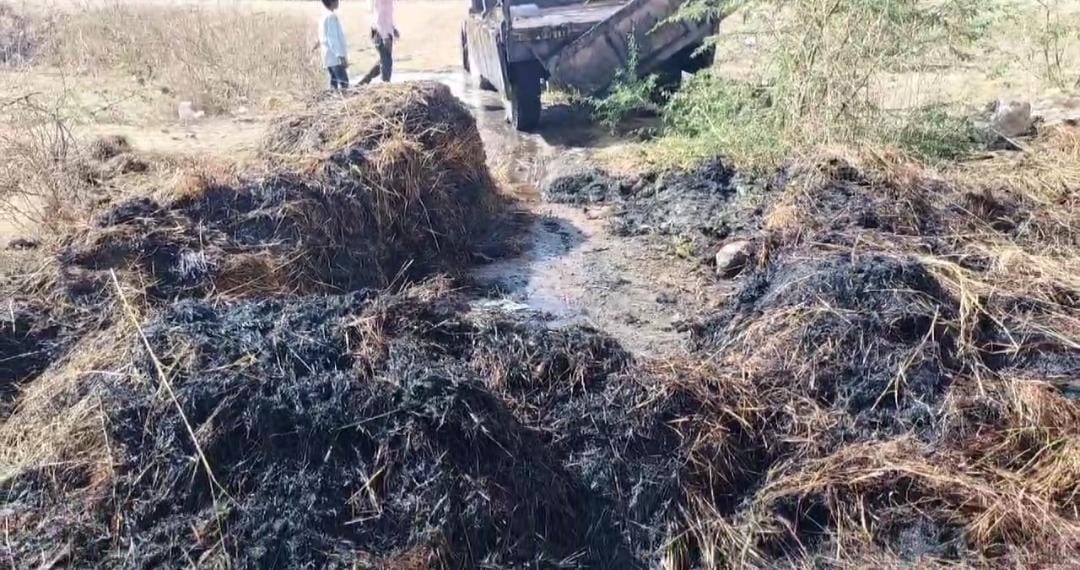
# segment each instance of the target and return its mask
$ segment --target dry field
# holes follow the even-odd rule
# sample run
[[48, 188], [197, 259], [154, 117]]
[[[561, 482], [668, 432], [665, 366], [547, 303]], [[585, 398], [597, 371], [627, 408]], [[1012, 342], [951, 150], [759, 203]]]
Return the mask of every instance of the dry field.
[[[11, 4], [21, 12], [53, 24], [40, 24], [44, 52], [33, 67], [0, 65], [0, 102], [31, 95], [44, 105], [63, 109], [83, 139], [111, 133], [127, 136], [137, 148], [155, 151], [230, 155], [251, 149], [275, 111], [279, 111], [299, 96], [321, 88], [326, 83], [312, 47], [316, 19], [322, 7], [316, 2], [284, 1], [231, 2], [102, 0], [23, 3], [18, 0]], [[465, 10], [460, 3], [444, 0], [404, 0], [398, 3], [396, 15], [402, 35], [395, 54], [398, 71], [445, 70], [459, 64], [459, 28]], [[346, 1], [340, 10], [350, 45], [352, 75], [361, 75], [376, 57], [366, 33], [369, 25], [367, 3]], [[180, 125], [176, 105], [186, 100], [207, 111], [207, 117], [190, 125]]]
[[[119, 0], [31, 3], [18, 0], [4, 4], [24, 20], [25, 56], [16, 55], [0, 66], [0, 135], [9, 150], [18, 148], [21, 156], [59, 144], [65, 147], [85, 146], [101, 136], [123, 136], [136, 150], [192, 157], [249, 158], [274, 118], [296, 101], [322, 89], [325, 81], [314, 50], [315, 20], [322, 9], [317, 2], [281, 1], [251, 2], [142, 2]], [[464, 11], [458, 3], [439, 0], [405, 0], [397, 4], [397, 17], [403, 37], [397, 46], [398, 72], [448, 69], [459, 62], [459, 23]], [[366, 2], [344, 2], [341, 12], [350, 46], [353, 75], [362, 74], [376, 57], [366, 34], [369, 16]], [[0, 217], [0, 244], [12, 239], [34, 221], [10, 213]], [[15, 205], [17, 210], [53, 211], [55, 197], [19, 196]], [[187, 100], [206, 115], [194, 121], [181, 121], [177, 106]], [[16, 176], [24, 165], [18, 158], [9, 158], [0, 175]], [[15, 20], [1, 20], [8, 36], [20, 33]]]
[[[885, 74], [884, 81], [874, 87], [878, 103], [887, 108], [902, 108], [935, 104], [947, 104], [969, 109], [1002, 98], [1045, 103], [1046, 107], [1078, 95], [1080, 91], [1080, 9], [1080, 3], [1063, 0], [1003, 0], [985, 14], [979, 31], [985, 36], [947, 65], [927, 65], [914, 60], [904, 69]], [[723, 22], [716, 64], [723, 74], [743, 78], [754, 78], [759, 74], [770, 46], [770, 33], [789, 24], [783, 17], [783, 12], [741, 10]]]

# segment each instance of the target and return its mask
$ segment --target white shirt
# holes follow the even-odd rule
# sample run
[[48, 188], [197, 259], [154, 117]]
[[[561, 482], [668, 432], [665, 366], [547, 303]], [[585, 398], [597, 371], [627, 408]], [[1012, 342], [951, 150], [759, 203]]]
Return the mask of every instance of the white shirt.
[[318, 35], [324, 66], [328, 68], [339, 65], [347, 55], [347, 46], [344, 32], [337, 16], [333, 11], [326, 10], [320, 20], [318, 30]]
[[371, 27], [384, 39], [392, 39], [395, 30], [393, 8], [393, 0], [371, 0], [371, 10], [372, 16]]

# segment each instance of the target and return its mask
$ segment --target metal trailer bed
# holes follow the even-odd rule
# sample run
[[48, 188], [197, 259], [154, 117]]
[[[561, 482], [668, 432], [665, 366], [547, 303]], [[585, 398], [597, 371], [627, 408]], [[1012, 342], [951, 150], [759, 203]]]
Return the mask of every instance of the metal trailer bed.
[[553, 27], [562, 25], [587, 24], [593, 25], [611, 16], [626, 3], [622, 0], [610, 0], [606, 2], [594, 2], [583, 4], [574, 4], [539, 8], [535, 14], [520, 14], [512, 17], [511, 29], [524, 31], [539, 28]]
[[639, 72], [650, 73], [666, 66], [684, 68], [697, 64], [690, 56], [716, 28], [715, 22], [669, 22], [668, 18], [676, 12], [684, 0], [474, 0], [462, 29], [463, 66], [483, 87], [501, 92], [507, 102], [507, 118], [520, 130], [532, 130], [538, 125], [541, 111], [540, 95], [544, 79], [561, 87], [589, 94], [604, 90], [630, 59], [630, 42], [633, 37], [638, 49]]

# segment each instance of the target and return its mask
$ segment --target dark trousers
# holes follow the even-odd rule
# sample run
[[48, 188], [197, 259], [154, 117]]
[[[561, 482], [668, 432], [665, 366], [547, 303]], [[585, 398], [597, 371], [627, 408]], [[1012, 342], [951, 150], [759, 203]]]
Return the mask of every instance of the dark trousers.
[[393, 38], [384, 38], [374, 30], [372, 30], [372, 37], [374, 45], [379, 56], [379, 62], [373, 66], [360, 82], [362, 84], [369, 83], [377, 75], [381, 76], [382, 81], [389, 82], [392, 74], [393, 59], [392, 55], [393, 49]]
[[349, 79], [346, 67], [343, 65], [338, 65], [327, 68], [330, 76], [330, 88], [336, 90], [345, 89], [349, 87]]

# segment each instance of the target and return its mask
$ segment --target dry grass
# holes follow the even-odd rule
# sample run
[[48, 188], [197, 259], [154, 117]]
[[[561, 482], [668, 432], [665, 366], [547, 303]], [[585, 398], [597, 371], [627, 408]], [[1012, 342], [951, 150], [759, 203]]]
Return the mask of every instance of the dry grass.
[[0, 115], [10, 128], [0, 129], [0, 244], [15, 238], [49, 241], [86, 226], [99, 211], [112, 203], [133, 196], [161, 195], [174, 188], [182, 188], [187, 177], [214, 169], [213, 164], [206, 160], [137, 154], [124, 136], [108, 136], [82, 141], [75, 135], [76, 121], [65, 99], [49, 100], [35, 94], [0, 102]]
[[[1080, 288], [1080, 267], [1074, 252], [1080, 243], [1080, 210], [1077, 206], [1080, 171], [1076, 166], [1078, 130], [1069, 126], [1044, 131], [1024, 152], [998, 154], [948, 165], [937, 171], [929, 170], [899, 155], [876, 152], [848, 153], [845, 159], [826, 168], [811, 170], [765, 213], [764, 228], [783, 244], [810, 242], [843, 216], [853, 216], [852, 210], [820, 198], [819, 190], [841, 176], [836, 167], [870, 174], [855, 184], [855, 210], [862, 199], [871, 201], [876, 221], [891, 232], [883, 237], [867, 231], [860, 239], [859, 249], [884, 251], [899, 255], [914, 255], [960, 302], [962, 321], [957, 324], [966, 343], [983, 318], [1010, 325], [1014, 346], [1000, 348], [1015, 353], [1023, 340], [1046, 335], [1068, 347], [1080, 347], [1080, 322], [1069, 310]], [[1029, 304], [1039, 306], [1018, 315], [1016, 307]]]
[[255, 11], [239, 5], [232, 7], [215, 6], [213, 10], [195, 5], [138, 5], [118, 2], [64, 13], [58, 20], [50, 43], [45, 47], [50, 62], [73, 74], [87, 74], [125, 72], [141, 83], [155, 86], [210, 113], [232, 110], [239, 106], [259, 106], [274, 94], [305, 95], [319, 86], [319, 67], [315, 65], [311, 48], [311, 24], [306, 17], [286, 12]]
[[124, 377], [132, 355], [127, 349], [135, 345], [134, 330], [121, 319], [118, 324], [87, 336], [61, 361], [56, 362], [22, 393], [16, 407], [0, 428], [0, 463], [3, 467], [2, 475], [5, 479], [18, 472], [49, 468], [78, 470], [92, 465], [108, 468], [111, 462], [101, 423], [103, 415], [93, 386], [98, 376], [103, 373]]
[[[981, 2], [981, 41], [962, 47], [955, 58], [930, 62], [919, 59], [907, 62], [901, 68], [885, 70], [871, 86], [870, 96], [885, 108], [896, 109], [940, 104], [957, 105], [963, 108], [979, 107], [999, 97], [1028, 99], [1063, 88], [1065, 93], [1076, 88], [1067, 84], [1077, 78], [1068, 74], [1080, 59], [1080, 12], [1072, 2], [1058, 0], [1006, 0]], [[790, 13], [749, 3], [721, 24], [716, 64], [721, 76], [757, 80], [766, 69], [776, 46], [776, 28], [783, 28], [790, 19]], [[1060, 81], [1061, 71], [1065, 72], [1064, 82]]]
[[35, 224], [54, 230], [71, 221], [78, 213], [86, 196], [83, 191], [85, 185], [76, 166], [79, 153], [75, 139], [61, 111], [44, 105], [31, 96], [2, 103], [0, 112], [13, 128], [0, 130], [0, 217]]
[[39, 50], [41, 41], [47, 26], [46, 22], [36, 21], [21, 14], [17, 11], [7, 2], [0, 2], [0, 66], [19, 66], [31, 63]]
[[[60, 163], [92, 178], [81, 184], [101, 202], [78, 211], [78, 218], [57, 228], [58, 236], [35, 251], [50, 259], [32, 275], [0, 274], [0, 292], [15, 299], [37, 299], [62, 328], [62, 355], [43, 372], [10, 380], [0, 423], [0, 485], [16, 494], [34, 485], [71, 500], [40, 509], [23, 509], [8, 523], [21, 530], [63, 519], [69, 525], [37, 535], [42, 553], [53, 556], [50, 540], [64, 540], [69, 529], [98, 525], [94, 508], [109, 500], [125, 452], [111, 443], [109, 398], [137, 385], [166, 396], [172, 376], [193, 363], [193, 355], [182, 346], [165, 354], [148, 356], [157, 365], [151, 375], [136, 372], [151, 344], [141, 336], [140, 325], [178, 297], [212, 295], [218, 299], [285, 297], [304, 292], [354, 291], [365, 285], [393, 285], [434, 268], [453, 270], [463, 265], [496, 205], [474, 120], [444, 85], [430, 84], [378, 86], [350, 99], [334, 95], [305, 105], [275, 133], [264, 161], [247, 169], [209, 164], [200, 165], [138, 155], [120, 138], [103, 139], [59, 158], [42, 147], [25, 150], [44, 162], [18, 165], [29, 170]], [[145, 163], [146, 169], [129, 173], [108, 166], [122, 160]], [[189, 425], [186, 436], [197, 447], [207, 434]], [[114, 533], [124, 524], [120, 512], [107, 524]], [[218, 467], [204, 456], [202, 469], [216, 476]], [[173, 401], [180, 415], [192, 412], [181, 402]], [[70, 189], [56, 188], [57, 197]], [[30, 191], [20, 184], [14, 192]]]
[[[483, 148], [471, 116], [443, 85], [377, 86], [354, 98], [328, 96], [304, 105], [269, 138], [265, 159], [245, 167], [138, 155], [121, 139], [102, 139], [62, 160], [50, 160], [37, 147], [25, 149], [25, 155], [45, 162], [13, 165], [9, 196], [37, 202], [43, 194], [49, 203], [76, 204], [81, 191], [95, 199], [66, 219], [42, 207], [43, 221], [59, 230], [58, 252], [71, 265], [62, 271], [68, 280], [62, 287], [102, 281], [103, 271], [116, 270], [125, 281], [155, 290], [161, 298], [208, 288], [221, 296], [236, 297], [313, 290], [349, 290], [372, 284], [384, 285], [440, 267], [451, 270], [469, 257], [478, 232], [498, 207], [484, 161]], [[48, 194], [16, 176], [15, 166], [39, 175]], [[54, 166], [78, 175], [77, 183], [65, 184], [48, 169]]]
[[1034, 200], [1047, 207], [1047, 213], [1065, 216], [1076, 216], [1077, 197], [1074, 190], [1080, 185], [1080, 128], [1064, 126], [1044, 130], [1036, 139], [1026, 142], [1022, 152], [990, 154], [984, 159], [967, 160], [943, 167], [943, 176], [952, 183], [970, 186], [978, 185], [988, 188], [997, 188], [1023, 195], [1026, 199]]
[[[826, 442], [845, 420], [803, 396], [796, 379], [790, 387], [754, 388], [721, 369], [712, 371], [710, 403], [697, 418], [683, 418], [672, 426], [691, 438], [700, 458], [694, 461], [697, 479], [711, 484], [687, 485], [688, 502], [682, 527], [706, 568], [773, 567], [779, 559], [799, 567], [859, 567], [871, 560], [889, 567], [911, 564], [946, 564], [958, 557], [976, 564], [1043, 564], [1079, 561], [1080, 521], [1076, 510], [1078, 453], [1075, 417], [1078, 407], [1045, 383], [999, 382], [954, 381], [945, 418], [954, 436], [945, 443], [927, 443], [920, 434], [834, 446]], [[718, 426], [719, 432], [693, 434], [703, 422]], [[1032, 415], [1033, 410], [1062, 412], [1057, 418]], [[953, 550], [919, 550], [951, 541]], [[987, 413], [987, 405], [1006, 414], [1000, 420]], [[717, 488], [734, 491], [734, 498], [716, 493]], [[768, 472], [759, 472], [762, 457], [767, 457]], [[953, 538], [933, 535], [952, 528]], [[923, 524], [930, 534], [919, 536]]]

